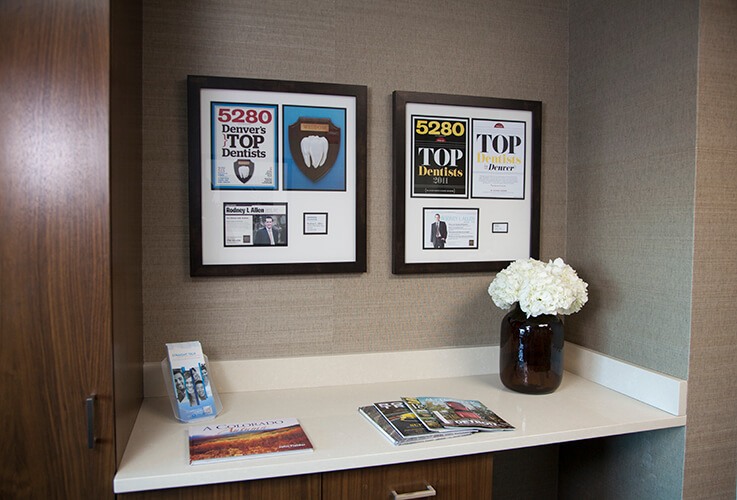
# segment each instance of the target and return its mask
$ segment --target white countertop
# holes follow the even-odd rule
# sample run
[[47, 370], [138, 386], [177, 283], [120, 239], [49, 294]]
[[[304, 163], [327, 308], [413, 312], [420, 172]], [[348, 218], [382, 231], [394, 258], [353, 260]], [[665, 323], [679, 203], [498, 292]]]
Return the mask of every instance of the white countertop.
[[[684, 412], [672, 414], [620, 393], [567, 371], [560, 388], [551, 394], [534, 396], [516, 393], [503, 387], [497, 374], [487, 374], [354, 384], [333, 385], [293, 388], [273, 388], [221, 394], [224, 411], [212, 422], [236, 422], [289, 417], [297, 417], [314, 446], [314, 452], [246, 459], [216, 464], [188, 465], [187, 426], [173, 418], [170, 404], [165, 397], [147, 397], [144, 401], [114, 482], [115, 493], [267, 478], [382, 465], [503, 450], [681, 426], [686, 424]], [[513, 431], [476, 433], [468, 436], [395, 447], [357, 411], [358, 407], [381, 401], [397, 399], [403, 396], [438, 396], [479, 400], [517, 428]], [[332, 373], [332, 380], [352, 380], [350, 374]], [[228, 389], [234, 384], [232, 377], [222, 385]], [[326, 370], [331, 364], [322, 363]]]

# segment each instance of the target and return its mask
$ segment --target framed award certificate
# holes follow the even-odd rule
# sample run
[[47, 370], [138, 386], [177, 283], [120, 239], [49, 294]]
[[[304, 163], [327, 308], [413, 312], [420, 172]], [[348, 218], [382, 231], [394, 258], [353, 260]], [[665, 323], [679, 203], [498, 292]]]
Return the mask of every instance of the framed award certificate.
[[541, 102], [506, 99], [395, 91], [393, 95], [393, 152], [394, 158], [393, 201], [393, 273], [463, 272], [498, 271], [515, 259], [539, 257], [541, 141]]
[[366, 272], [366, 122], [367, 90], [366, 86], [198, 76], [188, 76], [188, 95], [190, 246], [190, 272], [192, 276], [215, 276], [267, 274], [348, 273]]

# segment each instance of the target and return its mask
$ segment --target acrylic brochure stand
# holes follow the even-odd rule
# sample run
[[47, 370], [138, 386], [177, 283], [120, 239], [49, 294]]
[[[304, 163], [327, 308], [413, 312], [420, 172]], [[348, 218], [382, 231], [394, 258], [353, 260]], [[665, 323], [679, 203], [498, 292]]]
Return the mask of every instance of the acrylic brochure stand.
[[172, 367], [171, 363], [168, 357], [161, 361], [162, 373], [174, 416], [181, 422], [188, 423], [210, 420], [218, 415], [222, 410], [222, 405], [212, 377], [207, 371], [208, 361], [207, 356], [203, 356], [204, 363], [198, 363], [194, 366], [185, 365]]

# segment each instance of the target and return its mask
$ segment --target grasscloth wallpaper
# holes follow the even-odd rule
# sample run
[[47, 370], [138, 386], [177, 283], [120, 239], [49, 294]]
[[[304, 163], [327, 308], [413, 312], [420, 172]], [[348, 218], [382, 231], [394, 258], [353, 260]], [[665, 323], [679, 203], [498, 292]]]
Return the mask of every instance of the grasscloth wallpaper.
[[[571, 317], [568, 339], [601, 352], [681, 378], [687, 378], [692, 266], [696, 120], [696, 88], [698, 45], [698, 6], [693, 2], [624, 2], [572, 1], [571, 6], [570, 59], [568, 255], [583, 275], [590, 275], [590, 302], [583, 314]], [[666, 16], [657, 15], [664, 3], [680, 5]]]
[[707, 491], [715, 498], [734, 498], [737, 467], [737, 385], [732, 382], [737, 379], [737, 338], [734, 327], [737, 274], [737, 160], [737, 22], [737, 2], [730, 0], [709, 0], [701, 3], [699, 29], [699, 62], [696, 170], [693, 292], [689, 373], [688, 424], [686, 435], [684, 498], [701, 498]]
[[737, 176], [737, 5], [732, 0], [636, 2], [570, 1], [569, 166], [567, 254], [590, 279], [591, 302], [586, 313], [573, 317], [568, 326], [568, 338], [593, 349], [688, 380], [688, 424], [686, 428], [563, 445], [560, 449], [560, 495], [565, 498], [734, 498], [737, 472], [737, 394], [735, 390], [737, 342], [732, 328], [737, 264], [734, 251], [737, 235], [735, 191]]
[[[686, 379], [690, 331], [696, 124], [696, 93], [698, 46], [698, 6], [695, 2], [570, 1], [568, 217], [567, 255], [590, 280], [590, 301], [583, 314], [572, 316], [566, 331], [569, 340], [633, 363]], [[679, 429], [561, 445], [561, 491], [564, 498], [679, 498], [683, 482], [684, 430]], [[660, 15], [668, 4], [668, 16]]]
[[[543, 101], [542, 207], [542, 257], [551, 258], [565, 254], [565, 223], [567, 116], [567, 2], [509, 1], [480, 2], [388, 1], [157, 1], [144, 4], [143, 282], [145, 361], [161, 360], [165, 342], [199, 339], [210, 358], [224, 360], [402, 350], [496, 344], [502, 311], [496, 309], [485, 291], [492, 276], [483, 274], [406, 276], [391, 275], [391, 137], [391, 95], [394, 89], [537, 100]], [[186, 75], [191, 74], [358, 84], [368, 85], [368, 272], [364, 274], [229, 278], [189, 278], [188, 261]]]
[[[535, 498], [604, 498], [734, 498], [737, 469], [736, 349], [733, 327], [734, 284], [737, 279], [736, 245], [737, 117], [737, 8], [733, 0], [582, 1], [504, 0], [460, 2], [416, 1], [154, 1], [144, 4], [143, 126], [143, 216], [144, 360], [160, 361], [165, 342], [199, 339], [210, 357], [222, 360], [387, 351], [497, 344], [500, 316], [485, 291], [492, 276], [439, 274], [397, 277], [391, 274], [391, 94], [394, 89], [537, 100], [543, 101], [541, 257], [564, 256], [590, 284], [591, 303], [567, 323], [567, 338], [610, 355], [689, 381], [688, 427], [563, 445], [500, 454], [498, 471], [519, 471], [530, 460], [538, 465]], [[192, 74], [361, 84], [369, 87], [368, 138], [368, 270], [366, 274], [194, 279], [188, 273], [186, 76]], [[514, 497], [515, 479], [496, 482], [498, 498]]]

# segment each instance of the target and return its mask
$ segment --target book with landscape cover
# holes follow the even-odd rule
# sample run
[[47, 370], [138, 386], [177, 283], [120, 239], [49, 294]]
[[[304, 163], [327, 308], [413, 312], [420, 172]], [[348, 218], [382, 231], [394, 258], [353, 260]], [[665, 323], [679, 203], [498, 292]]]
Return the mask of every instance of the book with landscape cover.
[[429, 430], [434, 431], [446, 431], [450, 429], [472, 429], [482, 431], [494, 431], [511, 430], [515, 428], [479, 401], [442, 397], [406, 397], [402, 398]]
[[283, 418], [279, 419], [251, 422], [214, 424], [189, 428], [189, 450], [190, 464], [194, 465], [207, 463], [265, 456], [266, 455], [312, 451], [312, 444], [296, 418]]

